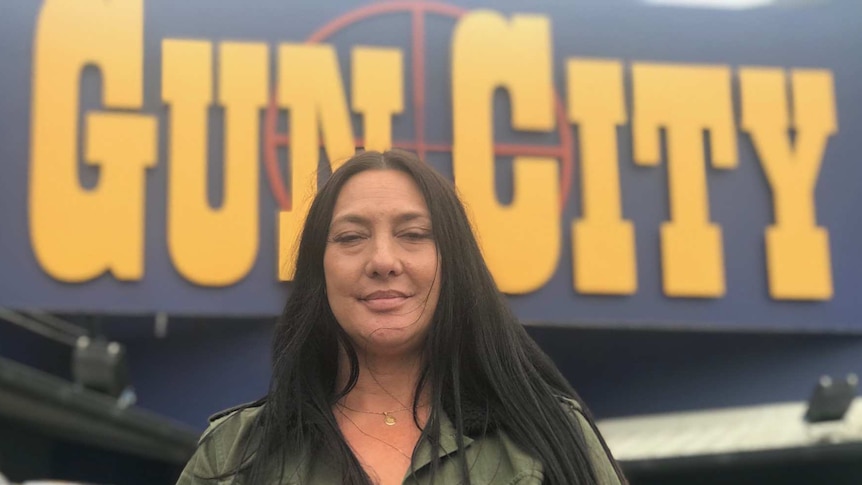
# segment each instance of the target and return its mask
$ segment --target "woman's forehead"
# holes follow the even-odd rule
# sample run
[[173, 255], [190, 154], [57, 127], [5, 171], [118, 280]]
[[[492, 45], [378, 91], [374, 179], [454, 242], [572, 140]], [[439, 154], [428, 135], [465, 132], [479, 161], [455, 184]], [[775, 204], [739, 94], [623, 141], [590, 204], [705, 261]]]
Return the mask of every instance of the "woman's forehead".
[[333, 212], [333, 224], [342, 220], [357, 222], [381, 217], [392, 218], [405, 221], [422, 217], [429, 218], [430, 215], [423, 195], [414, 181], [408, 174], [395, 170], [368, 170], [351, 177], [344, 185], [337, 198]]

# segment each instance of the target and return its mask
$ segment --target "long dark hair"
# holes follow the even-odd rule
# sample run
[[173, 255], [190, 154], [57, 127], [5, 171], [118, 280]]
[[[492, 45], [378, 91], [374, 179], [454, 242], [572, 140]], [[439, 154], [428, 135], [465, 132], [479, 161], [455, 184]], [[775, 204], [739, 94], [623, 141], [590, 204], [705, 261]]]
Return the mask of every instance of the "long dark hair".
[[[323, 261], [333, 209], [341, 189], [352, 176], [367, 170], [398, 170], [411, 176], [421, 192], [430, 212], [433, 235], [441, 261], [440, 295], [423, 348], [424, 360], [413, 403], [414, 419], [422, 389], [430, 395], [430, 414], [420, 437], [432, 447], [431, 457], [439, 456], [441, 413], [446, 413], [456, 429], [456, 443], [463, 449], [465, 436], [480, 436], [496, 428], [504, 430], [512, 440], [544, 465], [545, 483], [560, 485], [597, 483], [582, 429], [560, 401], [564, 398], [575, 399], [590, 416], [571, 386], [511, 313], [487, 269], [463, 207], [451, 183], [408, 151], [358, 153], [333, 173], [312, 202], [299, 243], [293, 287], [275, 330], [273, 345], [273, 374], [265, 405], [256, 418], [257, 439], [247, 439], [247, 452], [232, 474], [244, 476], [246, 483], [260, 483], [279, 461], [282, 475], [297, 472], [285, 469], [285, 457], [309, 451], [312, 456], [324, 456], [341, 472], [341, 484], [368, 485], [372, 482], [346, 443], [332, 412], [332, 406], [355, 386], [359, 374], [358, 357], [349, 338], [338, 324], [326, 300]], [[349, 360], [350, 373], [345, 388], [336, 388], [339, 348], [343, 348]], [[470, 484], [469, 469], [464, 453], [457, 454], [465, 483]], [[439, 457], [430, 462], [432, 475], [439, 468]], [[476, 426], [476, 409], [480, 418]]]

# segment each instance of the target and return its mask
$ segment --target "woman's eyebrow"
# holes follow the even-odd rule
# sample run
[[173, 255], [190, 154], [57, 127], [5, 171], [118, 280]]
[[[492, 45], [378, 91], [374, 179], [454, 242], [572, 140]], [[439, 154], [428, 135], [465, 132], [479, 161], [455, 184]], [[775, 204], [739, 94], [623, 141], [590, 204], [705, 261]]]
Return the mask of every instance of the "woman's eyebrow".
[[[333, 219], [331, 226], [343, 223], [354, 223], [360, 225], [371, 225], [371, 220], [367, 217], [353, 213], [348, 213], [339, 216]], [[400, 224], [416, 220], [423, 219], [430, 222], [430, 218], [427, 213], [416, 211], [408, 211], [397, 215], [394, 219], [395, 224]]]
[[395, 223], [401, 223], [410, 222], [419, 219], [424, 219], [430, 222], [430, 218], [427, 213], [421, 212], [406, 212], [398, 215], [395, 219]]
[[368, 225], [370, 221], [368, 218], [355, 214], [349, 213], [337, 217], [332, 220], [331, 227], [341, 223], [353, 223], [361, 225]]

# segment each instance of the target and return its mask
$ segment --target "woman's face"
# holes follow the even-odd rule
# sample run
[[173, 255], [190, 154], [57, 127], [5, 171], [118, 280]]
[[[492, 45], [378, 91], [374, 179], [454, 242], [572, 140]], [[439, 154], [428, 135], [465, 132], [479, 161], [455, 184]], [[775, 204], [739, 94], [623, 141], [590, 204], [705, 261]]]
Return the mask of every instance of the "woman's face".
[[328, 301], [337, 321], [359, 348], [378, 353], [400, 353], [416, 351], [424, 338], [439, 298], [441, 268], [432, 231], [430, 214], [420, 191], [410, 176], [398, 170], [367, 170], [351, 177], [344, 185], [335, 203], [324, 258], [324, 268]]

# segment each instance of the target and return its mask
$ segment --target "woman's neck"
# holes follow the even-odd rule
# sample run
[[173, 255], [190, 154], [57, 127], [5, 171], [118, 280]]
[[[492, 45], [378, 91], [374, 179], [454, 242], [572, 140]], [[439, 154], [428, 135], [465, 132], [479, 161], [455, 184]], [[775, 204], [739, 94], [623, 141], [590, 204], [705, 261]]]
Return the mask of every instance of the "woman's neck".
[[[383, 356], [357, 352], [359, 372], [356, 384], [342, 400], [342, 404], [351, 408], [363, 411], [380, 412], [412, 407], [422, 362], [421, 356], [417, 355]], [[339, 356], [339, 366], [337, 380], [337, 384], [340, 389], [345, 385], [350, 374], [350, 365], [346, 354], [343, 350]], [[419, 405], [426, 401], [420, 396]]]

